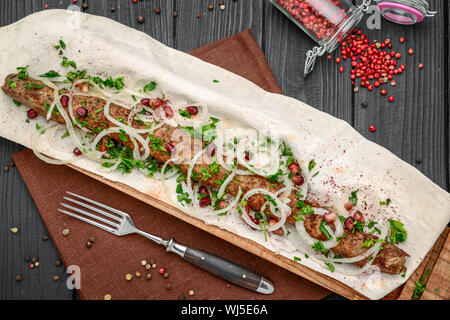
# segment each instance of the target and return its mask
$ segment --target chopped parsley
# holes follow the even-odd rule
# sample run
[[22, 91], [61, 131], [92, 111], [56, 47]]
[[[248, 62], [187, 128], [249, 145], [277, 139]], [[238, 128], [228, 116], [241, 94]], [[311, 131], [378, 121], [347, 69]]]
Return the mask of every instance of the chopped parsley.
[[325, 255], [326, 256], [328, 256], [329, 250], [325, 248], [322, 242], [320, 241], [313, 243], [312, 248], [317, 252], [319, 252]]
[[18, 79], [23, 80], [27, 80], [29, 77], [28, 69], [29, 65], [28, 65], [24, 67], [17, 67], [16, 69], [18, 72]]
[[219, 83], [219, 80], [213, 80], [214, 83]]
[[326, 224], [325, 220], [322, 220], [320, 224], [320, 227], [319, 228], [322, 233], [326, 236], [328, 240], [332, 240], [333, 239], [332, 237], [326, 228], [325, 229], [325, 224]]
[[309, 162], [308, 167], [308, 169], [311, 173], [312, 169], [316, 166], [316, 163], [314, 159], [313, 159]]
[[60, 74], [57, 72], [53, 70], [51, 70], [49, 71], [44, 74], [39, 75], [39, 77], [46, 78], [53, 78], [60, 77]]
[[389, 206], [389, 205], [391, 201], [392, 200], [388, 198], [388, 199], [385, 200], [387, 201], [380, 201], [380, 205], [384, 205]]
[[215, 162], [214, 162], [208, 167], [210, 167], [211, 173], [218, 173], [219, 171], [219, 164]]
[[328, 268], [331, 272], [334, 272], [335, 271], [335, 267], [330, 263], [324, 262], [324, 263]]
[[15, 89], [17, 87], [17, 83], [16, 82], [11, 80], [12, 79], [8, 79], [9, 88], [11, 89]]
[[144, 86], [143, 91], [145, 92], [152, 91], [156, 88], [157, 84], [157, 83], [153, 81], [149, 83]]
[[431, 271], [430, 269], [427, 269], [426, 273], [415, 283], [414, 291], [412, 299], [415, 300], [419, 299], [422, 294], [425, 290], [426, 289], [426, 285], [424, 282], [426, 278], [427, 278]]
[[201, 169], [202, 176], [201, 181], [204, 181], [210, 178], [211, 178], [212, 175], [209, 173], [208, 169], [204, 168]]
[[282, 170], [280, 168], [274, 175], [270, 175], [268, 178], [270, 182], [274, 183], [278, 182], [280, 176], [284, 175]]
[[13, 103], [18, 107], [22, 105], [21, 103], [15, 100], [13, 100]]
[[281, 155], [284, 156], [293, 156], [293, 154], [290, 148], [288, 147], [287, 146], [285, 142], [283, 140], [282, 145], [282, 151]]
[[299, 257], [294, 256], [293, 260], [294, 258], [294, 261], [301, 261], [301, 258]]
[[186, 118], [190, 118], [193, 116], [186, 110], [179, 110], [179, 114], [184, 117]]
[[321, 171], [318, 171], [312, 175], [312, 177], [316, 177], [319, 173]]
[[400, 222], [395, 220], [390, 219], [389, 221], [390, 225], [390, 233], [389, 238], [391, 243], [395, 244], [396, 243], [404, 242], [406, 240], [407, 236], [407, 232], [404, 228], [404, 224]]
[[357, 197], [357, 193], [359, 192], [359, 188], [358, 190], [351, 192], [351, 196], [347, 199], [353, 202], [354, 206], [358, 205], [357, 204], [358, 199]]

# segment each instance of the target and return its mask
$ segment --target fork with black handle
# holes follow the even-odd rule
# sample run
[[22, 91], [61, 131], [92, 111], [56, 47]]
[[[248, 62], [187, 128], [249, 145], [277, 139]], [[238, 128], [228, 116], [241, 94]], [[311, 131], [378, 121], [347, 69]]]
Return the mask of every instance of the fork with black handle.
[[180, 256], [187, 261], [232, 283], [248, 289], [252, 291], [264, 294], [271, 294], [274, 290], [274, 286], [271, 281], [256, 273], [240, 265], [215, 255], [187, 246], [175, 242], [174, 239], [166, 240], [160, 237], [145, 232], [137, 228], [128, 214], [126, 213], [85, 197], [67, 191], [73, 198], [65, 196], [63, 198], [68, 201], [79, 206], [79, 207], [64, 203], [59, 203], [66, 209], [57, 209], [61, 212], [95, 226], [118, 236], [122, 236], [135, 233], [142, 235], [165, 247], [168, 252], [172, 252]]

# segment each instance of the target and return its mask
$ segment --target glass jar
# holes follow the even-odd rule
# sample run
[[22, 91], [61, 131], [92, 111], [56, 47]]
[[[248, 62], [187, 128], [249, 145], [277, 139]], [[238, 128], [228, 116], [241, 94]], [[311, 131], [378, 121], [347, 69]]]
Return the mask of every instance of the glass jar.
[[366, 10], [371, 1], [365, 1], [362, 7], [355, 7], [349, 0], [268, 0], [314, 40], [320, 46], [308, 51], [304, 72], [305, 76], [312, 71], [317, 56], [321, 56], [326, 52], [333, 52], [339, 44], [341, 40], [345, 38], [348, 33], [350, 33], [363, 17], [363, 10]]
[[430, 17], [434, 16], [438, 12], [429, 11], [429, 5], [427, 1], [423, 0], [392, 0], [388, 1], [380, 1], [377, 5], [381, 13], [384, 18], [393, 22], [401, 24], [408, 25], [414, 24], [422, 21], [426, 17]]

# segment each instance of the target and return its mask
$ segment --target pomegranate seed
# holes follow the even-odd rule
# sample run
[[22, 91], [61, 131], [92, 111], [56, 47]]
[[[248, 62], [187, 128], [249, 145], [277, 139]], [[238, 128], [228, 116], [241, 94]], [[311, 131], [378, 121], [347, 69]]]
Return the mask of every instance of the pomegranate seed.
[[86, 108], [82, 107], [78, 107], [76, 111], [76, 114], [80, 117], [86, 117], [88, 114], [88, 110]]
[[331, 60], [332, 59], [332, 55], [328, 55], [328, 59]]
[[389, 96], [388, 100], [390, 101], [388, 102], [393, 102], [394, 101], [394, 97], [393, 96]]
[[369, 131], [371, 132], [375, 132], [376, 131], [376, 127], [372, 125], [370, 126], [369, 127]]
[[160, 274], [164, 274], [166, 271], [166, 269], [164, 268], [160, 268], [159, 271]]
[[419, 63], [418, 66], [419, 69], [422, 69], [424, 65], [422, 64], [424, 63]]
[[348, 211], [349, 211], [353, 208], [354, 204], [354, 202], [352, 201], [348, 201], [344, 204], [344, 208]]
[[170, 155], [174, 155], [173, 154], [175, 150], [175, 146], [171, 143], [166, 143], [165, 146], [166, 149]]
[[325, 212], [324, 219], [327, 223], [331, 223], [335, 221], [337, 217], [336, 213], [332, 212], [327, 212], [326, 214]]
[[409, 56], [410, 55], [413, 55], [414, 51], [411, 47], [408, 51]]
[[396, 59], [400, 59], [402, 55], [400, 53], [396, 53], [395, 56]]
[[378, 81], [375, 81], [374, 84], [375, 87], [378, 87], [382, 84]]
[[214, 156], [216, 151], [216, 147], [214, 143], [210, 143], [207, 148], [207, 150], [208, 154], [212, 157]]
[[405, 38], [404, 37], [400, 37], [399, 40], [400, 43], [404, 43], [405, 42]]
[[342, 73], [344, 71], [344, 67], [342, 65], [339, 69], [340, 72]]
[[150, 102], [152, 102], [152, 106], [155, 110], [156, 109], [160, 107], [166, 103], [164, 100], [157, 98], [158, 99], [154, 99]]
[[396, 86], [396, 81], [394, 80], [391, 81], [391, 86]]
[[60, 100], [62, 107], [68, 107], [69, 103], [69, 97], [66, 95], [62, 95], [60, 99]]
[[185, 109], [189, 112], [190, 115], [194, 116], [198, 114], [198, 108], [195, 106], [190, 106]]
[[38, 114], [35, 110], [31, 109], [29, 109], [27, 113], [27, 117], [30, 119], [35, 119], [38, 115]]
[[164, 109], [165, 114], [167, 118], [172, 118], [174, 115], [174, 113], [171, 107], [169, 106], [165, 106]]
[[254, 217], [248, 213], [247, 213], [251, 221], [257, 225], [259, 225], [259, 219], [255, 217]]
[[353, 217], [349, 217], [345, 220], [344, 224], [346, 229], [351, 230], [354, 228], [354, 224], [355, 220]]
[[82, 154], [82, 152], [77, 148], [76, 147], [73, 151], [73, 153], [77, 156], [83, 155]]
[[251, 157], [248, 151], [245, 151], [245, 159], [246, 161], [250, 161]]
[[210, 205], [211, 204], [211, 200], [209, 196], [205, 197], [203, 197], [199, 202], [199, 206], [202, 208], [204, 208]]
[[295, 185], [300, 186], [298, 185], [303, 185], [304, 181], [304, 178], [300, 175], [295, 175], [292, 177], [292, 181], [293, 181]]
[[372, 90], [374, 89], [372, 85], [370, 85], [366, 88], [370, 91], [374, 91]]
[[150, 107], [150, 100], [148, 99], [141, 99], [141, 104], [147, 107]]
[[137, 0], [132, 0], [133, 3], [137, 3], [139, 1]]
[[204, 186], [202, 186], [204, 185], [200, 186], [198, 191], [200, 192], [198, 193], [208, 196], [209, 194], [209, 193], [208, 189]]
[[300, 171], [300, 166], [296, 163], [295, 162], [291, 163], [288, 167], [288, 168], [292, 173], [293, 174], [295, 175], [296, 174]]
[[364, 218], [362, 214], [358, 211], [354, 213], [353, 216], [354, 219], [359, 222], [363, 222], [364, 220]]
[[335, 61], [336, 63], [340, 63], [341, 62], [341, 58], [336, 58]]
[[380, 93], [381, 93], [381, 95], [385, 96], [387, 94], [387, 90], [383, 89], [382, 89]]

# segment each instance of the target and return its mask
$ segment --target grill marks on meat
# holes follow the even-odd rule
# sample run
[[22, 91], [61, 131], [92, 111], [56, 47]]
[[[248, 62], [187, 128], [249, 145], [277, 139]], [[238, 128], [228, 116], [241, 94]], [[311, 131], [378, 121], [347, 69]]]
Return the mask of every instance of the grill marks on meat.
[[[44, 101], [49, 107], [54, 100], [54, 90], [46, 85], [41, 81], [32, 79], [26, 80], [19, 80], [16, 74], [11, 74], [5, 79], [5, 83], [1, 90], [18, 102], [32, 108], [40, 115], [46, 117], [47, 111], [44, 106]], [[72, 107], [75, 115], [78, 107], [87, 108], [89, 116], [82, 118], [76, 117], [82, 122], [87, 120], [86, 128], [95, 132], [100, 127], [104, 129], [116, 126], [104, 116], [103, 110], [106, 100], [95, 97], [77, 95], [73, 97]], [[400, 273], [405, 269], [404, 264], [408, 255], [396, 246], [386, 243], [372, 264], [379, 266], [381, 271], [394, 274]], [[254, 188], [264, 188], [274, 193], [284, 187], [278, 183], [273, 183], [261, 176], [255, 175], [241, 176], [237, 175], [229, 184], [226, 191], [233, 196], [237, 195], [239, 188], [245, 193]], [[361, 246], [371, 235], [361, 233], [349, 234], [335, 247], [331, 249], [344, 257], [354, 257], [368, 249]], [[202, 169], [207, 169], [212, 176], [202, 181], [203, 184], [217, 188], [221, 186], [215, 181], [223, 181], [229, 173], [220, 166], [218, 173], [211, 173], [207, 163], [202, 162], [201, 164], [196, 164], [193, 169], [200, 181], [203, 177]], [[326, 237], [319, 229], [322, 218], [320, 215], [310, 214], [305, 220], [305, 227], [310, 236], [318, 240], [325, 241]], [[172, 140], [172, 135], [176, 129], [167, 124], [153, 132], [155, 138], [161, 140], [163, 146]], [[110, 115], [115, 118], [128, 119], [129, 110], [121, 106], [111, 103], [110, 108]], [[258, 212], [266, 201], [264, 195], [254, 195], [248, 199], [247, 205]], [[295, 225], [295, 214], [297, 197], [293, 191], [289, 196], [289, 205], [294, 214], [286, 218], [288, 223]], [[171, 158], [168, 154], [160, 150], [155, 150], [150, 146], [150, 155], [159, 161], [164, 163]], [[122, 141], [117, 134], [112, 133], [110, 137], [132, 149], [135, 148], [131, 141]], [[51, 119], [59, 123], [65, 124], [63, 117], [53, 112]], [[29, 81], [44, 87], [40, 89], [33, 88], [29, 90], [25, 88]], [[9, 88], [8, 79], [17, 83], [16, 89]], [[185, 174], [188, 170], [188, 164], [181, 164], [180, 168]], [[143, 128], [137, 122], [133, 121], [133, 128]], [[362, 261], [356, 264], [362, 267], [367, 261]], [[318, 207], [313, 203], [305, 202], [313, 207]], [[147, 134], [141, 134], [145, 139]]]

